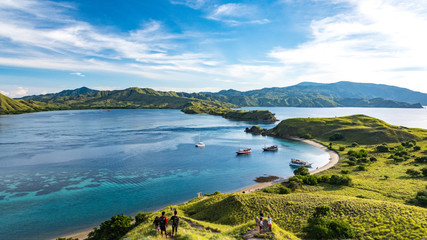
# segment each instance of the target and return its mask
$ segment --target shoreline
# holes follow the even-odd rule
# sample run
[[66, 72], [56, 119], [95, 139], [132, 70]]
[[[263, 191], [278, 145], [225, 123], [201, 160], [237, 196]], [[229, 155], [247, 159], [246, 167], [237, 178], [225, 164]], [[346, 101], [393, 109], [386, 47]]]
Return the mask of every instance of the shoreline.
[[[325, 165], [321, 167], [311, 171], [310, 170], [310, 174], [316, 174], [323, 171], [328, 169], [334, 166], [338, 163], [340, 159], [338, 154], [334, 151], [330, 150], [325, 146], [319, 143], [312, 140], [305, 139], [296, 137], [287, 137], [286, 139], [303, 142], [310, 145], [320, 149], [328, 153], [329, 155], [329, 162]], [[280, 178], [277, 180], [268, 182], [260, 183], [255, 184], [230, 193], [243, 193], [241, 192], [249, 193], [258, 191], [262, 189], [270, 186], [274, 184], [282, 182], [287, 181], [288, 178]], [[79, 240], [83, 240], [87, 239], [88, 235], [92, 230], [93, 228], [89, 230], [83, 230], [79, 232], [68, 234], [62, 237], [69, 238], [78, 238]], [[60, 237], [56, 237], [51, 240], [54, 240]]]

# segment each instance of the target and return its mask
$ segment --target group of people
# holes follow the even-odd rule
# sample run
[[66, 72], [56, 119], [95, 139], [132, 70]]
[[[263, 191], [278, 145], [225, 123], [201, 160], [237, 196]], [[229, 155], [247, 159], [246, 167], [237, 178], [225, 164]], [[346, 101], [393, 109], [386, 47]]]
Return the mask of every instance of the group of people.
[[[154, 225], [157, 232], [157, 233], [161, 232], [160, 233], [163, 238], [163, 233], [165, 234], [166, 238], [168, 237], [167, 232], [168, 221], [166, 215], [165, 217], [165, 212], [162, 212], [162, 216], [160, 217], [156, 217], [153, 222]], [[174, 214], [171, 218], [170, 221], [172, 224], [172, 228], [171, 237], [175, 236], [177, 233], [179, 221], [179, 217], [177, 216], [177, 212], [178, 211], [174, 210]]]
[[[265, 221], [264, 216], [264, 214], [262, 210], [261, 210], [259, 214], [259, 218], [258, 215], [255, 219], [255, 230], [259, 229], [259, 233], [261, 233], [264, 231], [262, 230], [267, 230], [267, 226], [269, 231], [273, 230], [272, 229], [272, 219], [269, 215], [268, 217]], [[268, 224], [265, 224], [266, 223]]]

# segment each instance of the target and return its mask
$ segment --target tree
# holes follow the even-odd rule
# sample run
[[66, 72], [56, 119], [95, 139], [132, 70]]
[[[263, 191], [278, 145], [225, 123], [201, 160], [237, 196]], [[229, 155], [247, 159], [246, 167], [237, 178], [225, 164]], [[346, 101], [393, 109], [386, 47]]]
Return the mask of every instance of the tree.
[[146, 221], [151, 214], [151, 213], [144, 212], [140, 212], [136, 214], [135, 219], [135, 224], [138, 225], [143, 222]]
[[310, 175], [309, 170], [307, 168], [300, 166], [302, 167], [297, 168], [299, 169], [294, 170], [294, 175], [298, 175], [305, 176]]
[[422, 190], [418, 192], [416, 196], [416, 200], [418, 204], [419, 205], [425, 207], [427, 207], [427, 188], [426, 190]]
[[90, 240], [117, 240], [121, 238], [123, 236], [132, 228], [132, 224], [133, 218], [129, 216], [123, 215], [125, 214], [119, 214], [121, 215], [114, 216], [109, 220], [106, 221], [102, 223], [101, 224], [99, 228], [95, 227], [93, 231], [89, 233], [88, 238]]
[[421, 168], [422, 175], [425, 177], [427, 177], [427, 168], [423, 168], [422, 170]]
[[336, 141], [343, 140], [345, 138], [344, 135], [343, 135], [340, 133], [336, 133], [331, 136], [329, 138], [330, 141]]

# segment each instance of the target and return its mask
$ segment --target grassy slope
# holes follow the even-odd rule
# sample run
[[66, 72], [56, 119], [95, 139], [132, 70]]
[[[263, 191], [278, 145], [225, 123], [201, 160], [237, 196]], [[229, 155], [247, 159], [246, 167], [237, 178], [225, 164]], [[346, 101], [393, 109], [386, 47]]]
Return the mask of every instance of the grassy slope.
[[15, 100], [1, 94], [0, 95], [0, 114], [14, 114], [25, 113], [41, 111], [46, 110], [54, 110], [56, 106], [55, 106], [41, 102], [34, 101], [30, 100], [31, 101], [21, 100]]
[[404, 127], [390, 125], [381, 120], [363, 115], [353, 115], [353, 116], [329, 118], [301, 118], [287, 119], [278, 124], [275, 128], [269, 130], [268, 133], [272, 135], [280, 137], [297, 136], [299, 137], [309, 133], [316, 139], [323, 141], [328, 141], [329, 137], [337, 133], [343, 134], [345, 138], [343, 142], [344, 143], [358, 142], [360, 144], [377, 144], [397, 142], [411, 140], [423, 140], [427, 139], [427, 130], [421, 129], [411, 129]]

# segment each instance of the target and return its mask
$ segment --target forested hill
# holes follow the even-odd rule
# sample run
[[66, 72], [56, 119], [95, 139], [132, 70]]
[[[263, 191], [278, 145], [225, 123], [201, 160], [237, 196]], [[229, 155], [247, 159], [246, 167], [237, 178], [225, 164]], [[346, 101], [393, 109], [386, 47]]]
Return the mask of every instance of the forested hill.
[[241, 106], [282, 106], [305, 107], [421, 107], [421, 105], [427, 105], [427, 94], [389, 85], [366, 83], [340, 82], [327, 84], [304, 82], [293, 86], [281, 88], [267, 88], [242, 92], [234, 90], [225, 90], [215, 93], [205, 92], [206, 95]]
[[199, 101], [213, 106], [230, 108], [231, 107], [236, 107], [235, 105], [214, 100], [206, 100], [195, 98], [190, 94], [171, 92], [173, 91], [166, 92], [158, 91], [148, 88], [141, 88], [133, 87], [122, 90], [104, 91], [100, 91], [89, 89], [84, 87], [73, 90], [66, 90], [56, 94], [50, 94], [24, 97], [23, 100], [34, 100], [57, 105], [64, 109], [89, 109], [112, 108], [132, 108], [136, 109], [145, 108], [174, 109], [182, 109], [192, 102], [195, 101]]

